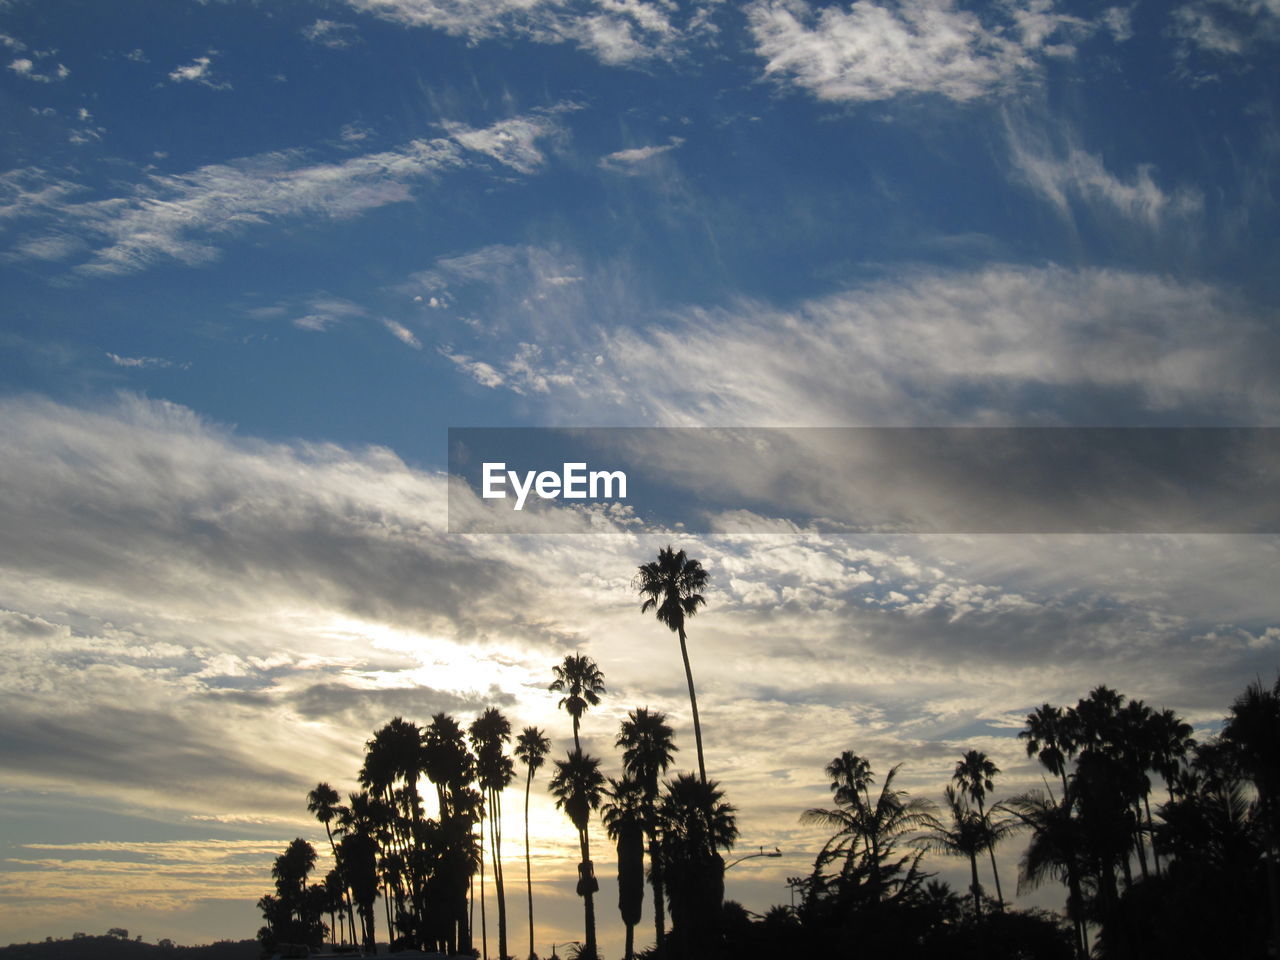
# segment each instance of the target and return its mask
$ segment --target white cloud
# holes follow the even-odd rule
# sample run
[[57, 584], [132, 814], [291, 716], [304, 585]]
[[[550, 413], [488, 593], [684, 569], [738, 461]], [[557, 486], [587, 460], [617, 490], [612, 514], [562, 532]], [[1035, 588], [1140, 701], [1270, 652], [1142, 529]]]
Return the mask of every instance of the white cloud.
[[522, 174], [531, 174], [542, 166], [545, 158], [536, 143], [559, 130], [558, 126], [550, 118], [527, 116], [500, 121], [485, 128], [475, 129], [461, 123], [445, 122], [444, 128], [450, 137], [467, 149], [490, 157]]
[[[524, 376], [548, 387], [548, 414], [562, 422], [700, 426], [760, 426], [1158, 423], [1179, 421], [1265, 424], [1280, 419], [1280, 395], [1268, 370], [1280, 360], [1280, 344], [1253, 309], [1212, 286], [1117, 270], [1044, 268], [993, 265], [972, 273], [922, 271], [784, 308], [748, 301], [717, 309], [687, 308], [640, 327], [601, 326], [598, 318], [611, 308], [612, 280], [607, 277], [574, 286], [574, 298], [545, 302], [553, 315], [492, 307], [506, 318], [505, 343], [538, 342], [541, 352]], [[532, 364], [522, 346], [514, 354], [480, 336], [456, 350], [498, 371]], [[508, 296], [523, 297], [527, 288], [506, 282]]]
[[388, 331], [399, 340], [406, 345], [418, 350], [422, 349], [422, 345], [418, 338], [407, 328], [403, 325], [393, 320], [384, 318], [382, 322]]
[[1093, 27], [1076, 18], [1054, 13], [1050, 0], [1028, 0], [1001, 6], [993, 15], [1004, 15], [1004, 23], [993, 24], [947, 0], [904, 0], [882, 3], [860, 0], [848, 6], [828, 6], [817, 10], [804, 0], [752, 0], [746, 11], [758, 54], [766, 60], [765, 74], [797, 85], [828, 101], [876, 101], [906, 94], [937, 94], [962, 103], [1006, 91], [1037, 68], [1039, 55], [1071, 55], [1071, 39]]
[[149, 357], [136, 357], [122, 356], [112, 352], [107, 352], [106, 355], [114, 365], [129, 368], [162, 368], [172, 366], [172, 361], [163, 358]]
[[1172, 12], [1172, 34], [1184, 42], [1184, 56], [1191, 48], [1212, 56], [1230, 58], [1252, 53], [1260, 41], [1274, 41], [1280, 34], [1280, 3], [1275, 0], [1201, 0], [1176, 7]]
[[0, 209], [0, 217], [54, 220], [62, 233], [79, 233], [94, 246], [92, 258], [74, 268], [85, 275], [106, 275], [132, 272], [169, 258], [193, 266], [218, 258], [215, 239], [279, 219], [306, 216], [345, 218], [376, 207], [411, 200], [413, 184], [468, 163], [459, 145], [493, 158], [520, 173], [532, 173], [544, 162], [536, 141], [556, 133], [557, 124], [545, 116], [512, 118], [481, 129], [453, 126], [454, 139], [416, 140], [397, 148], [327, 163], [308, 163], [302, 151], [283, 151], [204, 166], [183, 174], [152, 174], [129, 193], [110, 199], [75, 204], [65, 200], [78, 186], [53, 179], [36, 167], [0, 175], [0, 187], [10, 198]]
[[688, 37], [710, 32], [709, 9], [715, 4], [695, 3], [683, 8], [661, 0], [593, 0], [574, 6], [550, 0], [345, 0], [351, 7], [408, 26], [430, 28], [474, 41], [498, 38], [521, 39], [544, 44], [573, 43], [606, 64], [620, 65], [673, 56]]
[[36, 70], [37, 64], [30, 58], [23, 57], [15, 59], [9, 63], [8, 68], [19, 76], [32, 81], [43, 83], [50, 83], [64, 80], [70, 75], [70, 71], [65, 65], [58, 63], [44, 73]]
[[1109, 171], [1100, 156], [1068, 143], [1063, 149], [1057, 150], [1043, 137], [1035, 137], [1008, 124], [1007, 128], [1014, 170], [1021, 179], [1069, 219], [1073, 202], [1110, 210], [1129, 220], [1157, 228], [1170, 218], [1185, 217], [1203, 210], [1203, 196], [1191, 188], [1163, 189], [1155, 182], [1152, 164], [1139, 165], [1130, 177], [1122, 178]]
[[614, 152], [601, 158], [598, 166], [605, 169], [634, 175], [648, 161], [655, 157], [676, 149], [685, 142], [682, 137], [671, 137], [667, 144], [626, 149]]
[[193, 82], [217, 90], [228, 90], [232, 88], [229, 82], [219, 81], [214, 78], [212, 68], [212, 61], [213, 51], [208, 55], [195, 58], [192, 63], [176, 67], [168, 75], [170, 80], [176, 83], [183, 82]]
[[318, 19], [302, 30], [303, 36], [311, 43], [334, 49], [343, 49], [348, 48], [359, 42], [360, 37], [356, 28], [351, 24], [324, 19]]

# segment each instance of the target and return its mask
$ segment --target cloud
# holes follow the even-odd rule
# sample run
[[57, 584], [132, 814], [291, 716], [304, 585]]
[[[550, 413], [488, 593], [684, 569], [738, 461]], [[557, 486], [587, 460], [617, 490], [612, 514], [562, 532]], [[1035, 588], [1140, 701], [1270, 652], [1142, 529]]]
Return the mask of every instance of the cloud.
[[453, 126], [454, 139], [415, 140], [394, 149], [325, 163], [308, 162], [303, 151], [281, 151], [204, 166], [182, 174], [152, 174], [126, 194], [106, 200], [68, 203], [67, 196], [81, 187], [51, 178], [37, 167], [0, 176], [0, 185], [11, 198], [0, 209], [0, 217], [53, 220], [61, 233], [79, 234], [94, 247], [91, 258], [74, 268], [85, 276], [131, 273], [168, 260], [196, 266], [218, 258], [217, 239], [277, 220], [308, 216], [335, 219], [354, 216], [379, 206], [410, 201], [415, 183], [467, 165], [467, 156], [459, 146], [492, 158], [520, 173], [534, 173], [544, 160], [536, 142], [559, 129], [552, 118], [542, 115], [512, 118], [481, 129]]
[[518, 39], [544, 44], [572, 43], [608, 65], [624, 65], [674, 56], [688, 38], [710, 32], [709, 11], [715, 4], [696, 2], [684, 8], [658, 0], [592, 0], [572, 7], [550, 0], [374, 0], [345, 0], [353, 8], [405, 26], [435, 29], [474, 42], [491, 39]]
[[1055, 149], [1045, 137], [1036, 137], [1007, 123], [1014, 172], [1024, 183], [1055, 207], [1064, 218], [1070, 219], [1074, 203], [1117, 214], [1125, 219], [1156, 229], [1170, 219], [1186, 217], [1201, 211], [1204, 205], [1203, 196], [1194, 189], [1182, 187], [1169, 191], [1160, 187], [1153, 176], [1154, 165], [1140, 164], [1129, 178], [1121, 178], [1107, 169], [1101, 157], [1071, 144], [1069, 137], [1063, 149]]
[[360, 41], [360, 37], [356, 28], [350, 24], [324, 19], [318, 19], [301, 30], [303, 36], [311, 43], [333, 49], [347, 49]]
[[640, 172], [639, 168], [653, 158], [676, 149], [685, 142], [681, 137], [671, 137], [667, 144], [625, 149], [609, 154], [601, 158], [598, 165], [603, 169], [634, 175]]
[[1171, 13], [1172, 23], [1170, 32], [1183, 43], [1181, 53], [1184, 57], [1193, 51], [1222, 59], [1230, 59], [1254, 53], [1260, 44], [1274, 42], [1280, 35], [1280, 4], [1272, 0], [1202, 0], [1177, 6]]
[[418, 350], [422, 349], [422, 345], [418, 338], [407, 328], [403, 325], [393, 320], [384, 318], [382, 322], [389, 332], [404, 344]]
[[172, 366], [172, 361], [163, 358], [149, 357], [136, 357], [122, 356], [108, 351], [106, 355], [114, 365], [129, 368], [162, 368]]
[[24, 79], [42, 83], [50, 83], [65, 80], [70, 74], [69, 68], [60, 63], [55, 64], [48, 72], [41, 73], [36, 69], [37, 65], [31, 58], [22, 57], [15, 59], [8, 64], [8, 69]]
[[502, 320], [491, 327], [458, 328], [450, 352], [467, 371], [489, 385], [543, 397], [550, 422], [668, 426], [1115, 425], [1260, 424], [1280, 419], [1280, 397], [1267, 370], [1280, 359], [1280, 343], [1258, 309], [1211, 285], [1128, 271], [995, 264], [970, 272], [922, 269], [787, 307], [746, 300], [716, 308], [678, 308], [641, 324], [601, 322], [601, 317], [622, 316], [617, 277], [607, 270], [567, 287], [549, 287], [537, 277], [559, 271], [545, 251], [537, 272], [502, 267], [478, 300], [438, 268], [418, 276], [421, 289], [433, 293], [443, 288]]
[[197, 57], [190, 64], [177, 66], [168, 75], [169, 79], [175, 83], [192, 82], [217, 90], [230, 90], [232, 85], [228, 82], [218, 81], [214, 78], [212, 68], [212, 57], [215, 53], [211, 51], [209, 55]]
[[[1048, 0], [1033, 0], [1001, 7], [1006, 17], [996, 24], [946, 1], [904, 0], [879, 4], [869, 0], [858, 0], [847, 8], [832, 6], [816, 9], [803, 0], [753, 0], [745, 10], [758, 55], [767, 61], [764, 74], [805, 89], [824, 101], [877, 101], [910, 94], [936, 94], [961, 103], [1006, 92], [1038, 69], [1039, 57], [1071, 55], [1070, 38], [1093, 28], [1079, 19], [1055, 14]], [[1054, 37], [1063, 38], [1056, 45], [1047, 42]]]
[[[398, 713], [422, 722], [440, 708], [468, 718], [486, 704], [500, 704], [516, 725], [537, 724], [564, 746], [569, 728], [546, 690], [550, 664], [577, 648], [599, 660], [610, 694], [583, 719], [586, 747], [609, 757], [618, 721], [636, 704], [669, 712], [687, 766], [693, 756], [683, 669], [671, 633], [640, 610], [629, 577], [668, 537], [621, 532], [585, 537], [465, 537], [446, 534], [445, 478], [410, 467], [387, 449], [267, 442], [239, 435], [177, 406], [126, 395], [88, 411], [30, 397], [0, 400], [0, 566], [4, 567], [5, 609], [0, 610], [0, 740], [10, 804], [74, 802], [164, 821], [240, 832], [241, 844], [48, 844], [11, 850], [25, 871], [0, 880], [6, 904], [56, 894], [76, 903], [113, 891], [112, 906], [175, 909], [210, 896], [251, 897], [269, 888], [269, 861], [282, 844], [266, 834], [324, 836], [302, 810], [304, 793], [319, 778], [352, 790], [361, 747], [375, 725]], [[1102, 677], [1129, 695], [1179, 708], [1203, 728], [1255, 672], [1271, 670], [1280, 615], [1271, 590], [1274, 537], [843, 537], [810, 535], [677, 538], [712, 574], [707, 606], [689, 632], [709, 760], [754, 835], [786, 838], [798, 860], [815, 845], [794, 823], [796, 811], [826, 799], [821, 766], [841, 749], [856, 749], [885, 765], [908, 759], [904, 785], [931, 795], [947, 780], [961, 747], [980, 746], [1006, 770], [1000, 787], [1011, 792], [1038, 782], [1014, 735], [1024, 712], [1039, 702], [1074, 702]], [[561, 815], [535, 792], [533, 836], [554, 865], [572, 864]], [[809, 388], [819, 396], [830, 386], [811, 374]], [[799, 866], [778, 863], [776, 881]]]
[[537, 146], [538, 142], [559, 129], [547, 117], [514, 117], [480, 129], [474, 129], [463, 124], [446, 122], [444, 128], [451, 138], [467, 149], [490, 157], [522, 174], [534, 174], [546, 159]]

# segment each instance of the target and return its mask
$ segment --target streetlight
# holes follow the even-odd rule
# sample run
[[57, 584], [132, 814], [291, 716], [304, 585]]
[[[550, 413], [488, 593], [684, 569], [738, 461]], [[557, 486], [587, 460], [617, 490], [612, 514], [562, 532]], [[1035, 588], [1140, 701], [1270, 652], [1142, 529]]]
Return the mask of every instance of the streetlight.
[[780, 858], [783, 854], [776, 846], [774, 851], [766, 852], [761, 845], [759, 852], [747, 855], [736, 859], [725, 866], [726, 871], [737, 864], [749, 859], [761, 857], [774, 858]]

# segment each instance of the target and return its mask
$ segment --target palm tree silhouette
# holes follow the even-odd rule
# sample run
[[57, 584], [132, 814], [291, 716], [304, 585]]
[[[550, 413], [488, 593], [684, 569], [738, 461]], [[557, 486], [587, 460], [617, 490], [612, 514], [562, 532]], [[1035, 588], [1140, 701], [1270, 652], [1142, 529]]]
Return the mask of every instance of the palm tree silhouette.
[[536, 956], [534, 948], [534, 919], [531, 874], [531, 859], [529, 843], [529, 799], [532, 781], [537, 770], [544, 764], [545, 756], [549, 751], [551, 742], [540, 729], [534, 726], [525, 727], [517, 739], [515, 755], [527, 768], [526, 790], [524, 812], [524, 840], [526, 859], [526, 875], [528, 899], [529, 939], [529, 956], [530, 960]]
[[473, 722], [469, 730], [477, 761], [477, 774], [480, 787], [486, 793], [489, 824], [490, 843], [498, 908], [499, 940], [499, 956], [504, 960], [508, 957], [507, 942], [507, 924], [504, 881], [501, 853], [502, 826], [501, 807], [501, 794], [513, 779], [514, 767], [512, 759], [504, 754], [504, 746], [510, 741], [511, 724], [499, 710], [490, 706]]
[[[930, 826], [934, 807], [928, 800], [909, 797], [906, 792], [895, 788], [894, 782], [902, 764], [890, 768], [876, 800], [871, 800], [870, 787], [874, 782], [874, 775], [867, 765], [857, 780], [860, 789], [843, 790], [844, 783], [833, 776], [833, 789], [837, 806], [833, 809], [811, 808], [802, 813], [800, 822], [823, 825], [835, 831], [819, 855], [820, 859], [845, 849], [847, 864], [851, 864], [856, 853], [856, 842], [860, 840], [864, 845], [873, 898], [879, 900], [884, 888], [882, 864], [885, 852], [897, 837], [912, 830]], [[851, 762], [843, 755], [828, 765], [827, 772], [845, 767], [861, 771], [863, 764]], [[853, 761], [861, 760], [856, 754], [849, 754]]]
[[657, 619], [678, 635], [690, 700], [700, 778], [703, 784], [707, 783], [703, 746], [696, 694], [687, 648], [687, 641], [684, 625], [686, 619], [695, 615], [699, 607], [706, 603], [700, 592], [708, 582], [708, 574], [697, 560], [688, 558], [683, 550], [675, 552], [670, 545], [659, 550], [657, 560], [641, 565], [632, 585], [644, 598], [641, 608], [642, 613], [654, 610]]
[[598, 705], [600, 701], [600, 695], [606, 692], [604, 677], [596, 663], [589, 657], [579, 654], [570, 654], [565, 657], [563, 663], [553, 667], [554, 680], [547, 690], [566, 694], [557, 705], [568, 712], [572, 718], [575, 749], [581, 751], [579, 736], [580, 719], [588, 707]]
[[975, 811], [968, 805], [966, 794], [952, 785], [948, 785], [944, 792], [950, 823], [946, 825], [934, 817], [929, 821], [930, 831], [912, 842], [929, 852], [968, 858], [971, 868], [971, 888], [975, 917], [981, 917], [981, 889], [977, 868], [977, 858], [984, 850], [989, 851], [1010, 832], [1006, 824], [991, 824], [985, 814]]
[[1245, 777], [1253, 783], [1257, 793], [1256, 805], [1264, 844], [1269, 896], [1273, 954], [1280, 957], [1280, 869], [1276, 866], [1280, 853], [1280, 675], [1269, 690], [1257, 679], [1234, 702], [1221, 736], [1230, 749]]
[[1066, 884], [1068, 891], [1067, 914], [1076, 930], [1075, 949], [1082, 960], [1090, 955], [1085, 899], [1083, 894], [1085, 841], [1082, 826], [1072, 812], [1073, 803], [1069, 795], [1058, 800], [1038, 789], [1004, 800], [999, 806], [1014, 815], [1022, 826], [1032, 830], [1032, 838], [1020, 861], [1018, 893], [1036, 889], [1047, 879], [1055, 879]]
[[730, 850], [738, 836], [735, 808], [724, 800], [724, 794], [715, 781], [704, 782], [690, 774], [681, 774], [667, 784], [657, 810], [661, 839], [661, 857], [667, 879], [674, 934], [680, 947], [678, 955], [688, 957], [713, 954], [716, 950], [723, 911], [725, 865], [719, 850]]
[[645, 829], [649, 847], [650, 879], [653, 891], [656, 939], [655, 948], [661, 953], [664, 944], [665, 927], [663, 866], [659, 848], [660, 839], [656, 811], [660, 777], [666, 772], [678, 750], [673, 740], [673, 729], [667, 724], [665, 714], [638, 707], [622, 722], [615, 746], [623, 748], [623, 771], [641, 786]]
[[[983, 802], [988, 792], [994, 789], [993, 780], [1001, 771], [982, 751], [971, 749], [965, 753], [957, 764], [952, 778], [958, 788], [978, 805], [978, 815], [982, 825], [989, 829], [993, 826], [988, 821]], [[986, 848], [989, 854], [997, 893], [997, 900], [1001, 910], [1005, 907], [1004, 901], [994, 853], [995, 842], [993, 832], [993, 840]]]
[[581, 857], [577, 893], [584, 898], [585, 926], [586, 941], [583, 949], [586, 960], [596, 960], [597, 956], [594, 894], [598, 887], [590, 858], [589, 829], [590, 815], [600, 807], [604, 778], [599, 769], [599, 760], [575, 749], [563, 760], [554, 761], [557, 768], [548, 788], [556, 798], [556, 807], [565, 811], [578, 831]]
[[346, 910], [349, 927], [354, 938], [354, 917], [349, 888], [344, 878], [343, 866], [330, 824], [338, 817], [341, 809], [339, 804], [340, 796], [334, 788], [325, 782], [321, 782], [307, 795], [307, 810], [312, 814], [324, 825], [335, 863], [335, 869], [341, 889], [342, 900]]
[[625, 775], [621, 780], [609, 779], [605, 794], [609, 799], [601, 809], [608, 837], [616, 843], [619, 896], [619, 910], [626, 929], [625, 960], [634, 960], [634, 928], [641, 918], [645, 892], [643, 856], [644, 842], [644, 789], [639, 782]]
[[1074, 755], [1075, 747], [1068, 722], [1063, 710], [1045, 703], [1028, 715], [1026, 728], [1018, 733], [1018, 737], [1026, 741], [1026, 752], [1028, 757], [1036, 756], [1049, 772], [1060, 777], [1064, 796], [1067, 791], [1067, 761]]

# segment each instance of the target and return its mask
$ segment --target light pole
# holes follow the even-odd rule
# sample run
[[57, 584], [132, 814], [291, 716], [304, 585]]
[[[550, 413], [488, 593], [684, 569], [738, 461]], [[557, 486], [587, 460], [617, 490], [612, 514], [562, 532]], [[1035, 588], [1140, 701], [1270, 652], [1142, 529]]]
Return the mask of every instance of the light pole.
[[581, 946], [581, 941], [567, 941], [558, 943], [552, 943], [552, 949], [551, 960], [558, 960], [556, 952], [557, 946], [574, 945]]
[[724, 870], [726, 871], [732, 867], [746, 860], [759, 857], [778, 858], [782, 857], [782, 852], [777, 847], [772, 851], [766, 852], [760, 845], [759, 852], [747, 855], [736, 859], [725, 866]]

